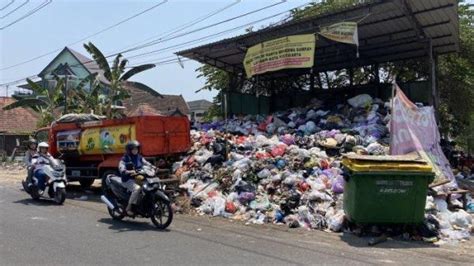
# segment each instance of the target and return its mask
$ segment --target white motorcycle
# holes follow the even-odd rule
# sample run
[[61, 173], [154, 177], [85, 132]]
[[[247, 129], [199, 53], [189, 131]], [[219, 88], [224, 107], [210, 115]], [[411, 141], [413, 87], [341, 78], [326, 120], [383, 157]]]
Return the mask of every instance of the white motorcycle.
[[64, 165], [60, 161], [56, 159], [52, 159], [49, 164], [43, 165], [43, 170], [48, 177], [45, 183], [46, 187], [45, 191], [40, 191], [38, 187], [38, 179], [33, 176], [33, 182], [29, 187], [26, 181], [22, 181], [25, 190], [32, 198], [36, 200], [42, 197], [47, 199], [46, 194], [55, 201], [59, 205], [63, 204], [66, 198], [66, 170]]

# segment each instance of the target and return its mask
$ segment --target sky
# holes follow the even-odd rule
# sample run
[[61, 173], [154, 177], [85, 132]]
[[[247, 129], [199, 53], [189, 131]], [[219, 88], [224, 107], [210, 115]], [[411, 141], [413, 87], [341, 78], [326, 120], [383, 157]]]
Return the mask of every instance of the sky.
[[[58, 49], [91, 35], [161, 2], [159, 0], [53, 0], [50, 4], [32, 15], [0, 31], [0, 69], [10, 66]], [[168, 2], [120, 25], [88, 39], [92, 42], [106, 55], [116, 52], [136, 43], [171, 30], [230, 4], [237, 0], [169, 0]], [[161, 65], [133, 77], [132, 80], [143, 82], [163, 94], [181, 94], [187, 101], [202, 99], [212, 100], [216, 92], [203, 91], [198, 93], [194, 93], [203, 86], [204, 80], [197, 77], [196, 69], [201, 65], [193, 61], [186, 61], [183, 68], [177, 63]], [[137, 51], [124, 54], [125, 58], [141, 53], [179, 44], [255, 21], [264, 17], [279, 13], [309, 2], [311, 0], [288, 0], [281, 4], [254, 14], [214, 27], [168, 41]], [[188, 32], [271, 4], [280, 2], [280, 0], [242, 0], [237, 4], [210, 18], [185, 29], [181, 33]], [[37, 60], [9, 69], [0, 71], [0, 84], [38, 74], [59, 52], [59, 51]], [[245, 33], [243, 29], [236, 31], [201, 42], [161, 53], [129, 59], [131, 65], [174, 59], [173, 53], [185, 49]], [[0, 18], [24, 3], [22, 7], [0, 20], [0, 29], [37, 7], [46, 0], [16, 0], [4, 10], [0, 10]], [[67, 46], [89, 57], [83, 46], [85, 41]], [[281, 20], [285, 16], [279, 16], [255, 25], [256, 28]], [[12, 0], [0, 0], [0, 9], [8, 4]], [[6, 96], [6, 87], [0, 89], [0, 96]], [[15, 88], [10, 86], [9, 90], [10, 94]]]

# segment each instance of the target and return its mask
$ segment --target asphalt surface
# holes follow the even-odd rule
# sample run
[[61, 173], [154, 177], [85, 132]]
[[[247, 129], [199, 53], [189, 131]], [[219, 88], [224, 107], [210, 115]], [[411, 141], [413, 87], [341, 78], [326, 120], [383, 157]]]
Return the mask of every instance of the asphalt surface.
[[262, 225], [253, 225], [247, 226], [239, 222], [223, 219], [215, 219], [178, 214], [169, 229], [165, 231], [157, 231], [148, 219], [126, 220], [119, 222], [112, 220], [107, 213], [105, 205], [98, 202], [98, 196], [89, 194], [87, 201], [76, 200], [78, 192], [71, 192], [64, 206], [57, 206], [52, 202], [45, 200], [38, 202], [31, 200], [25, 192], [20, 191], [20, 184], [5, 184], [0, 181], [0, 265], [48, 264], [53, 265], [89, 265], [93, 264], [110, 265], [142, 264], [167, 265], [307, 265], [322, 264], [385, 264], [389, 263], [404, 264], [474, 264], [472, 243], [465, 243], [461, 246], [446, 246], [438, 247], [411, 242], [389, 241], [373, 247], [367, 247], [367, 239], [359, 238], [351, 235], [290, 229], [284, 226]]

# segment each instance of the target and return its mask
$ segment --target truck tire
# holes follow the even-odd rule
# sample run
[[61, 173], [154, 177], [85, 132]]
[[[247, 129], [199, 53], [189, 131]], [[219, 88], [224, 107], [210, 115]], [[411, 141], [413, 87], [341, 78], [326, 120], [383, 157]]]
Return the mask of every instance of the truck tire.
[[81, 184], [82, 189], [89, 189], [92, 184], [94, 183], [94, 179], [90, 178], [90, 180], [88, 177], [87, 179], [83, 179], [79, 180], [80, 186]]
[[106, 185], [106, 181], [105, 181], [107, 176], [111, 174], [116, 175], [118, 175], [118, 171], [116, 170], [107, 170], [103, 172], [101, 176], [101, 182], [102, 194], [106, 195], [105, 194], [105, 193], [107, 190]]

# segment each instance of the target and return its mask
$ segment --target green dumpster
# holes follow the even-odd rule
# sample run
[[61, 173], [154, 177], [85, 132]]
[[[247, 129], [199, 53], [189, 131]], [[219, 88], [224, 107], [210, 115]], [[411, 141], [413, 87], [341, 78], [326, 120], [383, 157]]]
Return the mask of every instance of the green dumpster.
[[428, 187], [434, 178], [434, 174], [430, 165], [420, 158], [417, 154], [406, 156], [362, 156], [358, 155], [346, 156], [343, 159], [343, 164], [346, 170], [344, 196], [344, 210], [347, 218], [354, 223], [363, 224], [413, 224], [422, 223], [424, 216], [424, 210]]

